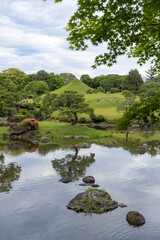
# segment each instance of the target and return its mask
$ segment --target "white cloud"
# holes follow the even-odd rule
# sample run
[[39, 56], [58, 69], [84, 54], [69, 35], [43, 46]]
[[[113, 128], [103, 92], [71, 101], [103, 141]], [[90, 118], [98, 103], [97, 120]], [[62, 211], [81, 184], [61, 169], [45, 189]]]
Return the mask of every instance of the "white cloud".
[[105, 51], [105, 44], [97, 48], [92, 46], [86, 51], [84, 52], [79, 51], [77, 52], [69, 50], [69, 45], [66, 40], [67, 34], [64, 29], [70, 16], [72, 15], [76, 7], [74, 0], [66, 0], [61, 4], [54, 4], [54, 1], [48, 1], [45, 3], [41, 0], [37, 0], [33, 1], [29, 0], [18, 1], [6, 0], [2, 0], [1, 6], [0, 23], [1, 21], [0, 30], [1, 34], [0, 43], [1, 48], [0, 57], [0, 71], [11, 67], [15, 67], [28, 73], [36, 72], [41, 69], [51, 72], [59, 73], [64, 72], [71, 72], [79, 77], [83, 74], [88, 74], [92, 77], [102, 74], [109, 74], [113, 73], [120, 74], [127, 74], [130, 69], [137, 68], [143, 76], [146, 70], [150, 67], [149, 63], [140, 68], [135, 59], [129, 59], [125, 56], [119, 58], [118, 63], [111, 68], [104, 66], [102, 66], [94, 70], [90, 67], [93, 65], [95, 56]]

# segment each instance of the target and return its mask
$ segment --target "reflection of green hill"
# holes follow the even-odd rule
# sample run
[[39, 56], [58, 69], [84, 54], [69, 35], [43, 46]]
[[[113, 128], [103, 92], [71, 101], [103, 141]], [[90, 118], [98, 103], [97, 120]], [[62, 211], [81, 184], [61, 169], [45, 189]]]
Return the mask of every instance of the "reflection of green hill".
[[15, 163], [14, 162], [10, 163], [7, 165], [4, 164], [4, 159], [1, 158], [0, 161], [0, 192], [9, 192], [12, 188], [12, 182], [14, 182], [14, 181], [19, 179], [21, 170], [21, 167], [19, 166]]
[[64, 157], [66, 158], [52, 160], [52, 165], [54, 169], [59, 173], [62, 178], [70, 178], [73, 180], [78, 180], [79, 177], [83, 177], [85, 174], [86, 168], [90, 166], [94, 161], [95, 163], [95, 154], [91, 153], [90, 152], [90, 156], [78, 156], [78, 148], [75, 147], [75, 154], [69, 154]]

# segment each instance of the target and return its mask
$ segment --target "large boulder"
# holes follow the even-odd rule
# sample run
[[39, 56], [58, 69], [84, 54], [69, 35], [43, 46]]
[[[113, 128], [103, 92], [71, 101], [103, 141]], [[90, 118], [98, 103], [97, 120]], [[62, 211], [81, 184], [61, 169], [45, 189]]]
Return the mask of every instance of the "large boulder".
[[129, 224], [137, 226], [143, 225], [145, 223], [145, 219], [142, 214], [141, 214], [138, 212], [134, 211], [130, 211], [130, 213], [129, 211], [126, 217], [126, 221], [127, 220]]
[[84, 192], [80, 193], [68, 203], [67, 208], [70, 209], [71, 209], [77, 212], [99, 213], [101, 214], [102, 213], [116, 209], [118, 207], [118, 203], [117, 202], [112, 200], [111, 197], [106, 191], [102, 190], [89, 188], [89, 189]]

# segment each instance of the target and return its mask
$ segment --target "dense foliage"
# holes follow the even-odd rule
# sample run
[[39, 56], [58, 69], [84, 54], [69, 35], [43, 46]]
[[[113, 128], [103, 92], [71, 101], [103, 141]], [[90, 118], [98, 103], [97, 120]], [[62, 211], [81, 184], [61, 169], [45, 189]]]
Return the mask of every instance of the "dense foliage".
[[62, 119], [68, 118], [68, 120], [73, 120], [72, 123], [73, 125], [77, 123], [78, 121], [78, 113], [91, 113], [92, 111], [92, 110], [86, 102], [85, 104], [85, 100], [84, 96], [75, 91], [64, 91], [66, 92], [62, 93], [58, 96], [57, 95], [56, 105], [59, 111], [60, 111], [60, 116], [61, 114]]
[[145, 99], [143, 99], [138, 103], [136, 103], [129, 108], [128, 112], [123, 115], [123, 116], [119, 121], [118, 125], [118, 129], [127, 129], [133, 121], [137, 121], [136, 122], [141, 124], [141, 127], [149, 127], [160, 124], [160, 93], [157, 94], [157, 95], [153, 97], [149, 97]]

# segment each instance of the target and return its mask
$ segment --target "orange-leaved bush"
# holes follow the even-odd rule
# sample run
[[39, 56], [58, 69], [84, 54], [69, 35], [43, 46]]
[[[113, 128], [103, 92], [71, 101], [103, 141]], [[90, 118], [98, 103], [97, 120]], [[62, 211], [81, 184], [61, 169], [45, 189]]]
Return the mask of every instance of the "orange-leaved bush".
[[29, 130], [34, 130], [38, 129], [39, 124], [37, 120], [35, 119], [30, 118], [28, 119], [24, 119], [22, 123], [22, 125], [28, 129]]

